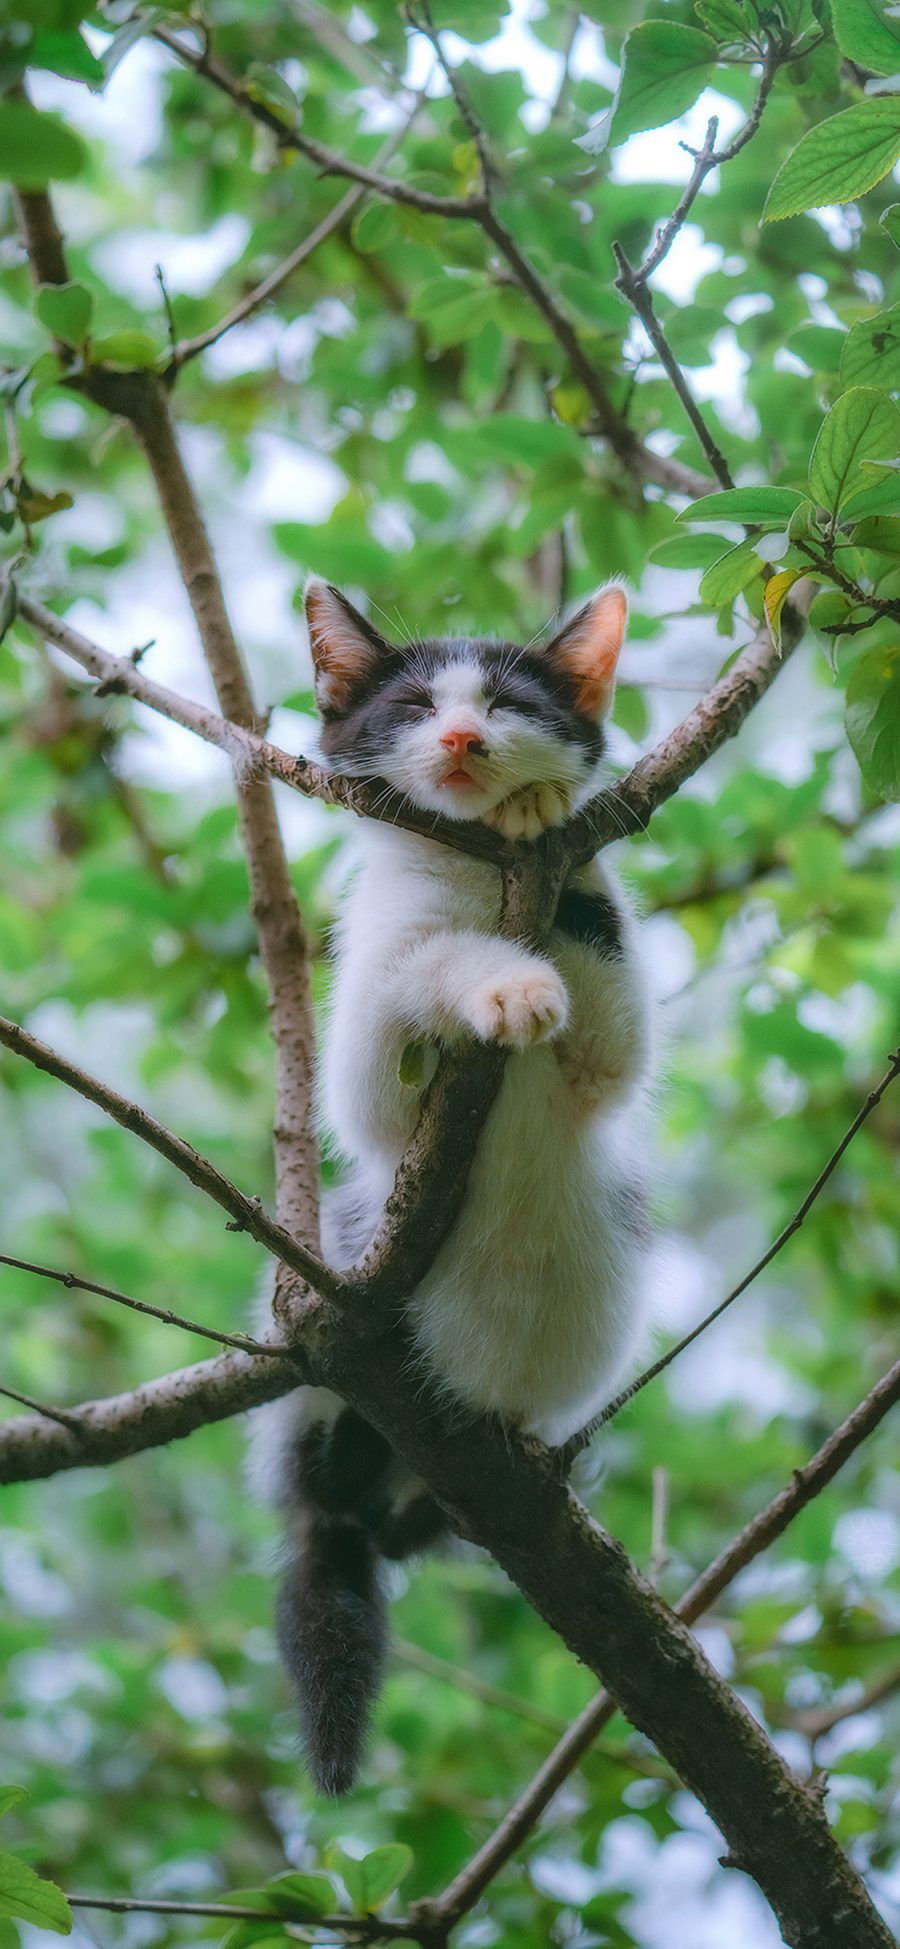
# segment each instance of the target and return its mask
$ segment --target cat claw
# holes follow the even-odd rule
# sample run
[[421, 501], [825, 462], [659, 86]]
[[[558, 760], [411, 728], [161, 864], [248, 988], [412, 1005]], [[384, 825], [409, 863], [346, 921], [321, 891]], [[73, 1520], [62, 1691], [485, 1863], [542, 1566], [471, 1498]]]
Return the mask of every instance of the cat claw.
[[483, 822], [493, 827], [509, 840], [534, 840], [547, 828], [564, 824], [571, 811], [571, 798], [568, 788], [545, 783], [523, 786], [482, 815]]
[[554, 1037], [565, 1026], [568, 1015], [568, 996], [564, 984], [554, 969], [548, 969], [486, 983], [473, 995], [469, 1017], [477, 1035], [483, 1040], [523, 1049]]

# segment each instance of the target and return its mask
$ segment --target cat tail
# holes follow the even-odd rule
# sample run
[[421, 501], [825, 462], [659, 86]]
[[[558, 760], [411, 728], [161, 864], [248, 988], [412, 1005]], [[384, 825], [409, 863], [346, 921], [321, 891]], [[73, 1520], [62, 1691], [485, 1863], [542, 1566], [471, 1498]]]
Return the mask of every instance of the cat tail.
[[295, 1692], [308, 1770], [317, 1792], [331, 1797], [346, 1794], [354, 1785], [366, 1745], [372, 1708], [379, 1691], [385, 1659], [387, 1633], [385, 1600], [381, 1587], [373, 1491], [384, 1478], [392, 1451], [353, 1410], [341, 1409], [335, 1420], [304, 1427], [288, 1453], [288, 1481], [282, 1484], [282, 1500], [288, 1519], [284, 1569], [277, 1602], [277, 1630], [281, 1653]]

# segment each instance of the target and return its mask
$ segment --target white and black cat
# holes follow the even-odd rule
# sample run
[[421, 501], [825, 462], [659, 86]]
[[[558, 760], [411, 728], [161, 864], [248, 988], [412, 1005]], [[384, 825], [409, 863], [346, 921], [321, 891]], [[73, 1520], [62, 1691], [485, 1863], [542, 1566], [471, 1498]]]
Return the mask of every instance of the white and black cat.
[[[334, 985], [322, 1069], [321, 1113], [347, 1164], [345, 1185], [326, 1199], [323, 1221], [325, 1253], [336, 1266], [351, 1265], [369, 1241], [416, 1123], [419, 1092], [400, 1081], [401, 1054], [412, 1040], [438, 1050], [472, 1036], [510, 1048], [503, 1081], [481, 1137], [461, 1212], [426, 1277], [408, 1299], [408, 1316], [423, 1365], [456, 1401], [559, 1444], [588, 1421], [616, 1384], [646, 1330], [641, 1274], [646, 1235], [641, 1193], [642, 1087], [648, 1067], [648, 1013], [630, 916], [600, 862], [576, 871], [560, 897], [547, 950], [538, 954], [497, 934], [501, 879], [493, 866], [374, 820], [361, 826], [361, 867], [338, 923]], [[530, 838], [565, 819], [596, 787], [627, 610], [621, 587], [602, 588], [543, 648], [461, 638], [390, 645], [335, 587], [313, 579], [305, 598], [325, 759], [338, 772], [385, 779], [417, 806], [456, 819], [481, 819], [511, 838]], [[309, 1768], [319, 1790], [339, 1794], [353, 1783], [383, 1660], [385, 1626], [377, 1560], [418, 1550], [443, 1529], [442, 1514], [363, 1419], [324, 1390], [303, 1389], [267, 1414], [263, 1437], [288, 1517], [289, 1555], [279, 1601], [279, 1641], [296, 1689]]]

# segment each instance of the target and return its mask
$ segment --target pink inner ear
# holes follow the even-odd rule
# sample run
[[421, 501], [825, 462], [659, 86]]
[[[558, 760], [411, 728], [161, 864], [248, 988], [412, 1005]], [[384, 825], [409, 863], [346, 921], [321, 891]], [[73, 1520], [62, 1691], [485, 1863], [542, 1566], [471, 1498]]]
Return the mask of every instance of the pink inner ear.
[[612, 704], [617, 663], [624, 639], [627, 619], [627, 599], [622, 588], [614, 586], [600, 592], [560, 635], [551, 649], [556, 659], [578, 683], [578, 708], [589, 716], [598, 717], [605, 715]]
[[311, 649], [316, 675], [316, 688], [319, 701], [339, 709], [345, 704], [354, 682], [361, 676], [374, 654], [373, 647], [354, 623], [337, 594], [326, 583], [314, 582], [306, 593], [305, 607]]

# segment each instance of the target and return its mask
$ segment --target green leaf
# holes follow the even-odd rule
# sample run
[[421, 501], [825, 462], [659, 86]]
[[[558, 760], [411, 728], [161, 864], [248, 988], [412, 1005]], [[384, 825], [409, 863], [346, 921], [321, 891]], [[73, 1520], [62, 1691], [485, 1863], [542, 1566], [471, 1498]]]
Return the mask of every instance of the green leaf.
[[873, 388], [856, 387], [842, 394], [826, 417], [817, 437], [810, 460], [809, 483], [813, 500], [836, 514], [858, 474], [862, 460], [895, 455], [900, 451], [900, 411], [886, 394]]
[[[872, 485], [853, 492], [843, 505], [842, 520], [853, 521], [868, 516], [900, 512], [900, 477], [890, 472], [885, 472], [884, 478]], [[863, 470], [866, 475], [873, 471], [867, 467]]]
[[380, 250], [392, 242], [397, 236], [397, 221], [394, 206], [389, 203], [376, 201], [369, 204], [356, 215], [352, 228], [353, 242], [360, 251], [367, 253]]
[[762, 564], [752, 539], [747, 539], [729, 550], [705, 574], [700, 586], [701, 599], [711, 608], [717, 608], [732, 601], [758, 575], [762, 574]]
[[879, 221], [893, 242], [900, 248], [900, 203], [894, 203], [887, 207], [881, 214]]
[[758, 16], [751, 0], [696, 0], [695, 11], [709, 33], [719, 42], [727, 46], [745, 46], [758, 27]]
[[890, 391], [900, 390], [900, 305], [896, 305], [854, 325], [845, 341], [840, 364], [840, 376], [843, 389], [866, 383]]
[[725, 490], [701, 497], [676, 517], [680, 521], [728, 520], [748, 525], [782, 527], [808, 497], [802, 491], [786, 487], [761, 485]]
[[889, 17], [885, 0], [830, 0], [834, 34], [841, 53], [860, 67], [871, 70], [878, 75], [889, 76], [900, 73], [900, 22]]
[[886, 649], [873, 649], [861, 657], [852, 670], [847, 688], [846, 723], [849, 739], [867, 784], [883, 799], [900, 798], [900, 644]]
[[386, 1844], [373, 1850], [360, 1860], [351, 1857], [336, 1845], [329, 1849], [328, 1860], [333, 1864], [344, 1883], [356, 1913], [365, 1914], [378, 1907], [406, 1876], [413, 1865], [414, 1857], [411, 1849], [404, 1844]]
[[420, 1088], [425, 1080], [427, 1045], [421, 1042], [411, 1041], [405, 1045], [402, 1051], [398, 1068], [398, 1079], [404, 1086]]
[[883, 515], [866, 517], [853, 528], [851, 538], [853, 546], [865, 548], [894, 557], [900, 556], [900, 518]]
[[0, 180], [9, 181], [24, 189], [43, 190], [53, 180], [71, 179], [81, 171], [85, 157], [84, 146], [79, 137], [54, 116], [40, 112], [23, 100], [0, 99]]
[[108, 365], [120, 370], [151, 369], [160, 357], [160, 348], [150, 335], [137, 329], [125, 329], [113, 334], [94, 340], [91, 347], [91, 363]]
[[836, 628], [849, 618], [853, 605], [849, 598], [842, 592], [835, 589], [823, 589], [814, 597], [809, 610], [809, 624], [816, 632], [825, 636], [830, 647], [832, 647]]
[[[7, 573], [0, 587], [0, 644], [4, 640], [16, 617], [18, 608], [18, 590], [13, 574]], [[27, 1790], [13, 1787], [0, 1788], [0, 1817], [22, 1798], [27, 1797]], [[10, 518], [9, 529], [15, 523]]]
[[17, 508], [21, 519], [30, 527], [54, 514], [69, 509], [73, 504], [73, 497], [67, 490], [60, 490], [52, 494], [24, 485], [17, 498]]
[[93, 296], [81, 283], [71, 282], [60, 285], [43, 284], [39, 288], [34, 301], [35, 312], [53, 336], [74, 347], [80, 347], [88, 336], [93, 310]]
[[369, 1852], [361, 1864], [365, 1873], [368, 1909], [377, 1909], [400, 1884], [410, 1871], [414, 1862], [413, 1852], [407, 1845], [400, 1843], [382, 1845]]
[[763, 222], [775, 221], [832, 203], [852, 200], [880, 182], [900, 156], [900, 97], [876, 97], [857, 104], [811, 128], [787, 158], [773, 182], [763, 212]]
[[92, 52], [78, 31], [63, 32], [47, 31], [36, 34], [28, 53], [28, 66], [45, 68], [64, 77], [98, 84], [104, 81], [104, 68], [102, 63]]
[[12, 1855], [3, 1852], [0, 1856], [0, 1914], [28, 1922], [39, 1928], [62, 1934], [69, 1934], [74, 1923], [65, 1895], [55, 1884], [40, 1877], [24, 1862]]
[[847, 334], [838, 328], [806, 322], [790, 334], [786, 341], [786, 348], [804, 361], [814, 371], [830, 372], [838, 369]]
[[[29, 1797], [28, 1790], [17, 1785], [0, 1786], [0, 1818], [4, 1817], [13, 1808]], [[0, 640], [2, 640], [3, 625], [0, 619]], [[10, 581], [7, 579], [7, 588]]]
[[709, 569], [722, 556], [722, 540], [720, 536], [706, 533], [677, 535], [655, 545], [649, 552], [649, 559], [652, 563], [671, 569]]
[[635, 132], [656, 127], [684, 113], [692, 105], [709, 80], [717, 58], [717, 46], [711, 36], [700, 29], [671, 21], [647, 21], [634, 28], [625, 42], [623, 69], [609, 124], [609, 141], [618, 144]]
[[335, 1888], [325, 1875], [290, 1871], [277, 1876], [266, 1885], [266, 1895], [275, 1912], [284, 1919], [300, 1921], [312, 1920], [334, 1911], [336, 1904]]
[[269, 65], [257, 62], [250, 62], [244, 83], [244, 91], [249, 98], [263, 105], [288, 129], [296, 128], [299, 120], [299, 104], [296, 96], [278, 69]]

